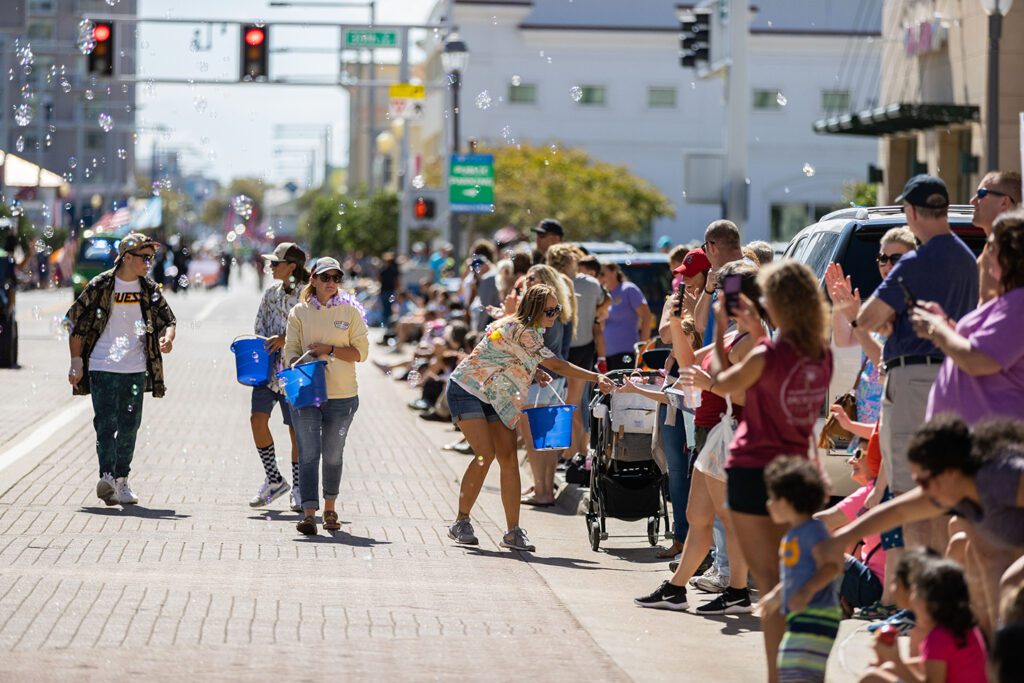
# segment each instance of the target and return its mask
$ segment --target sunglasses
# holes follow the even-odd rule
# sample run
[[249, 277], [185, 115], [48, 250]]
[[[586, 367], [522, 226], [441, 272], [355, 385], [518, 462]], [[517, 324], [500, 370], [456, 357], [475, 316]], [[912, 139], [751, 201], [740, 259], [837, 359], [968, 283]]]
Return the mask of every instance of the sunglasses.
[[882, 254], [877, 255], [875, 260], [880, 266], [884, 266], [890, 264], [895, 265], [899, 261], [903, 254], [894, 254], [890, 255]]
[[864, 458], [865, 454], [862, 449], [858, 449], [850, 455], [849, 460], [854, 461], [859, 461]]
[[151, 254], [142, 255], [137, 253], [131, 252], [127, 252], [132, 256], [139, 259], [143, 260], [147, 264], [151, 264], [154, 259], [155, 255]]
[[320, 281], [325, 283], [329, 282], [340, 283], [342, 282], [342, 275], [340, 274], [333, 275], [329, 274], [320, 274], [316, 276]]
[[547, 317], [554, 317], [560, 314], [563, 310], [561, 305], [556, 305], [555, 307], [551, 308], [544, 309], [543, 312]]
[[985, 197], [988, 195], [994, 195], [1006, 197], [1010, 196], [1006, 193], [1002, 192], [983, 187], [976, 190], [976, 196], [980, 199]]

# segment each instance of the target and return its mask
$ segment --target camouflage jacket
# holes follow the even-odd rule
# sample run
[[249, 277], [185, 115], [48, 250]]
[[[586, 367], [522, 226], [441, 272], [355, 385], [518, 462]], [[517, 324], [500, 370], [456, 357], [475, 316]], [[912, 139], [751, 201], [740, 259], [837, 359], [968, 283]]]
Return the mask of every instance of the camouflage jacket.
[[[84, 367], [84, 377], [73, 389], [73, 395], [89, 395], [89, 358], [107, 323], [111, 312], [114, 287], [114, 269], [99, 274], [92, 280], [66, 313], [65, 324], [71, 336], [82, 338], [82, 356]], [[176, 320], [160, 289], [154, 281], [147, 277], [140, 279], [141, 293], [140, 306], [143, 320], [146, 326], [146, 337], [143, 345], [147, 369], [144, 391], [151, 391], [154, 397], [163, 397], [166, 391], [159, 340], [169, 326], [176, 326]]]

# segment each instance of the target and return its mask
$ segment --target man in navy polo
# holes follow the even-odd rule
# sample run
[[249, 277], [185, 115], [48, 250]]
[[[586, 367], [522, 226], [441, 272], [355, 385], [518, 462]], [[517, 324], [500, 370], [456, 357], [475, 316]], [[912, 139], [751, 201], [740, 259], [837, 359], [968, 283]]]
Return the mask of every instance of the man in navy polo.
[[907, 454], [908, 441], [923, 422], [929, 393], [945, 355], [933, 344], [915, 334], [909, 319], [911, 301], [937, 302], [954, 322], [974, 308], [978, 301], [978, 272], [976, 260], [969, 247], [952, 232], [948, 220], [949, 197], [945, 183], [935, 176], [919, 175], [910, 179], [896, 202], [903, 204], [908, 227], [922, 246], [904, 255], [861, 310], [853, 324], [871, 332], [892, 328], [883, 348], [885, 383], [879, 429], [883, 460], [889, 476], [889, 485], [894, 495], [911, 490], [916, 485], [911, 476]]

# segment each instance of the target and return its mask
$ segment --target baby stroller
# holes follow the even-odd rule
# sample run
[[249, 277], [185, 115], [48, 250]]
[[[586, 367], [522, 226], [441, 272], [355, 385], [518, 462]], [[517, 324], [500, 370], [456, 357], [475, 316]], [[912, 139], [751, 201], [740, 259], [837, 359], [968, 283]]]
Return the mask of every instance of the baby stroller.
[[[597, 394], [591, 402], [592, 421], [590, 495], [586, 519], [588, 535], [593, 550], [598, 552], [601, 540], [607, 540], [606, 519], [610, 517], [626, 521], [647, 520], [647, 537], [652, 546], [657, 544], [662, 518], [666, 531], [670, 531], [665, 486], [666, 476], [652, 457], [652, 437], [657, 419], [658, 404], [637, 394]], [[651, 371], [622, 370], [607, 373], [618, 385], [630, 378], [660, 379], [660, 373]]]

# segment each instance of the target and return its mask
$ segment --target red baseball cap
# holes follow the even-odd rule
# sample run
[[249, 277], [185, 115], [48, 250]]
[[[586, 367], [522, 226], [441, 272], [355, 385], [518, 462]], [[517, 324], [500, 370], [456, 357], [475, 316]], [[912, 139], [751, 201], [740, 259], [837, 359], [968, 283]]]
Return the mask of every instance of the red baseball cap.
[[711, 264], [702, 248], [696, 248], [691, 250], [685, 255], [682, 265], [672, 271], [674, 274], [689, 278], [695, 276], [700, 273], [706, 272], [711, 269]]

